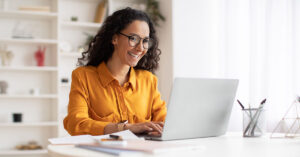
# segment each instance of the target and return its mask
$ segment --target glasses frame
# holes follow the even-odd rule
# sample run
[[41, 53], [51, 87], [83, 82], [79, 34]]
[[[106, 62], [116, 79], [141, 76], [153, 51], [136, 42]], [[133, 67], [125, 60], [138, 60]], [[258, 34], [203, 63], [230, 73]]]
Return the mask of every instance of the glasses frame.
[[[152, 44], [149, 46], [147, 47], [149, 48], [145, 48], [145, 46], [143, 43], [143, 48], [146, 49], [150, 49], [154, 44], [154, 40], [151, 38], [145, 37], [147, 38], [141, 38], [140, 36], [136, 35], [127, 35], [123, 33], [120, 32], [118, 33], [128, 38], [128, 42], [129, 46], [133, 47], [137, 47], [140, 43], [142, 40], [142, 42], [146, 39], [148, 39], [150, 43], [151, 40]], [[134, 36], [137, 36], [139, 40], [136, 45], [132, 46], [130, 43], [130, 38]]]

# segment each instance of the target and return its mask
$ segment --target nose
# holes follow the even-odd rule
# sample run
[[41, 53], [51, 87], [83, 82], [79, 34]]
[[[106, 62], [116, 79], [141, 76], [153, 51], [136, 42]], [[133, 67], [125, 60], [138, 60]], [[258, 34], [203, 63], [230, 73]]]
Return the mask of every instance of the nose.
[[139, 43], [139, 44], [136, 45], [136, 49], [139, 51], [143, 51], [144, 49], [143, 45], [143, 41], [141, 39]]

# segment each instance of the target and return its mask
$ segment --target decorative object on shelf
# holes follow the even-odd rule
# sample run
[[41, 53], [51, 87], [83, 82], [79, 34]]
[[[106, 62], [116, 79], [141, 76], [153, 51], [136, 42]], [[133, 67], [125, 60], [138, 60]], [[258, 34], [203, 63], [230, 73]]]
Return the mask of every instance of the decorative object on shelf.
[[21, 6], [20, 5], [19, 10], [26, 11], [31, 11], [46, 12], [50, 12], [50, 7], [48, 6]]
[[34, 38], [33, 33], [33, 29], [34, 27], [27, 25], [21, 24], [18, 20], [14, 26], [12, 34], [12, 38], [19, 38], [26, 39], [30, 39]]
[[11, 64], [12, 58], [13, 60], [14, 55], [11, 51], [7, 51], [6, 56], [6, 58], [4, 60], [4, 65], [6, 66], [10, 66]]
[[87, 36], [86, 40], [85, 45], [89, 45], [89, 43], [93, 40], [94, 36], [92, 34], [85, 32], [83, 33]]
[[63, 78], [61, 78], [61, 83], [65, 84], [68, 83], [69, 83], [69, 79], [65, 77]]
[[1, 47], [0, 45], [0, 61], [1, 59], [0, 63], [1, 63], [0, 65], [6, 66], [10, 66], [11, 64], [12, 58], [13, 60], [14, 54], [10, 51], [8, 51], [6, 45], [2, 45]]
[[72, 16], [71, 19], [71, 21], [75, 22], [78, 21], [78, 17], [76, 16]]
[[40, 89], [38, 88], [33, 88], [29, 90], [29, 93], [32, 95], [38, 96], [40, 93]]
[[43, 47], [39, 46], [38, 50], [34, 53], [37, 64], [37, 66], [44, 66], [45, 56], [46, 47], [45, 46]]
[[13, 113], [12, 116], [14, 124], [15, 123], [21, 123], [22, 121], [22, 113]]
[[8, 83], [5, 81], [0, 81], [0, 94], [7, 94]]
[[33, 150], [42, 149], [42, 146], [40, 145], [35, 141], [29, 141], [28, 144], [21, 145], [17, 145], [15, 148], [19, 150]]
[[107, 10], [107, 6], [106, 3], [107, 5], [107, 0], [102, 0], [98, 5], [98, 6], [94, 20], [95, 23], [101, 23], [103, 22], [106, 15]]
[[71, 44], [69, 42], [65, 41], [61, 41], [59, 44], [60, 53], [61, 52], [71, 52], [72, 48]]
[[159, 2], [156, 0], [147, 0], [146, 11], [149, 16], [156, 26], [159, 26], [159, 22], [160, 20], [165, 21], [165, 17], [160, 13], [159, 6]]
[[[286, 112], [283, 117], [276, 126], [272, 132], [271, 137], [272, 138], [291, 138], [300, 137], [300, 98], [298, 95], [296, 99], [297, 100], [294, 100]], [[280, 134], [276, 134], [279, 132], [281, 132]], [[283, 133], [285, 134], [282, 134]]]

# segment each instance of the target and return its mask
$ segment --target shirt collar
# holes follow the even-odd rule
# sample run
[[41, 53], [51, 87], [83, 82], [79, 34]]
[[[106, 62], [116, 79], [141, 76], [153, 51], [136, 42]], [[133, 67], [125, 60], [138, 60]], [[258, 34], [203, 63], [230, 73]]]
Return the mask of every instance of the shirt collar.
[[[102, 63], [98, 65], [97, 70], [99, 76], [102, 84], [105, 87], [109, 84], [114, 80], [116, 79], [114, 78], [113, 77], [111, 73], [107, 67], [106, 63], [104, 62], [102, 62]], [[128, 81], [132, 88], [133, 89], [135, 89], [136, 85], [136, 75], [135, 71], [133, 67], [130, 68], [129, 80], [130, 81]]]

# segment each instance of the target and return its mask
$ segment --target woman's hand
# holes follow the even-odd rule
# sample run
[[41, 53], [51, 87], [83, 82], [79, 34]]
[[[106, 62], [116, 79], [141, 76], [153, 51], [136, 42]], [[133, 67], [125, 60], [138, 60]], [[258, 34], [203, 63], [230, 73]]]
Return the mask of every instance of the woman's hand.
[[138, 134], [141, 133], [145, 133], [158, 132], [155, 134], [157, 134], [161, 135], [164, 124], [163, 122], [144, 122], [144, 123], [128, 124], [125, 125], [125, 129], [128, 129], [134, 133]]

